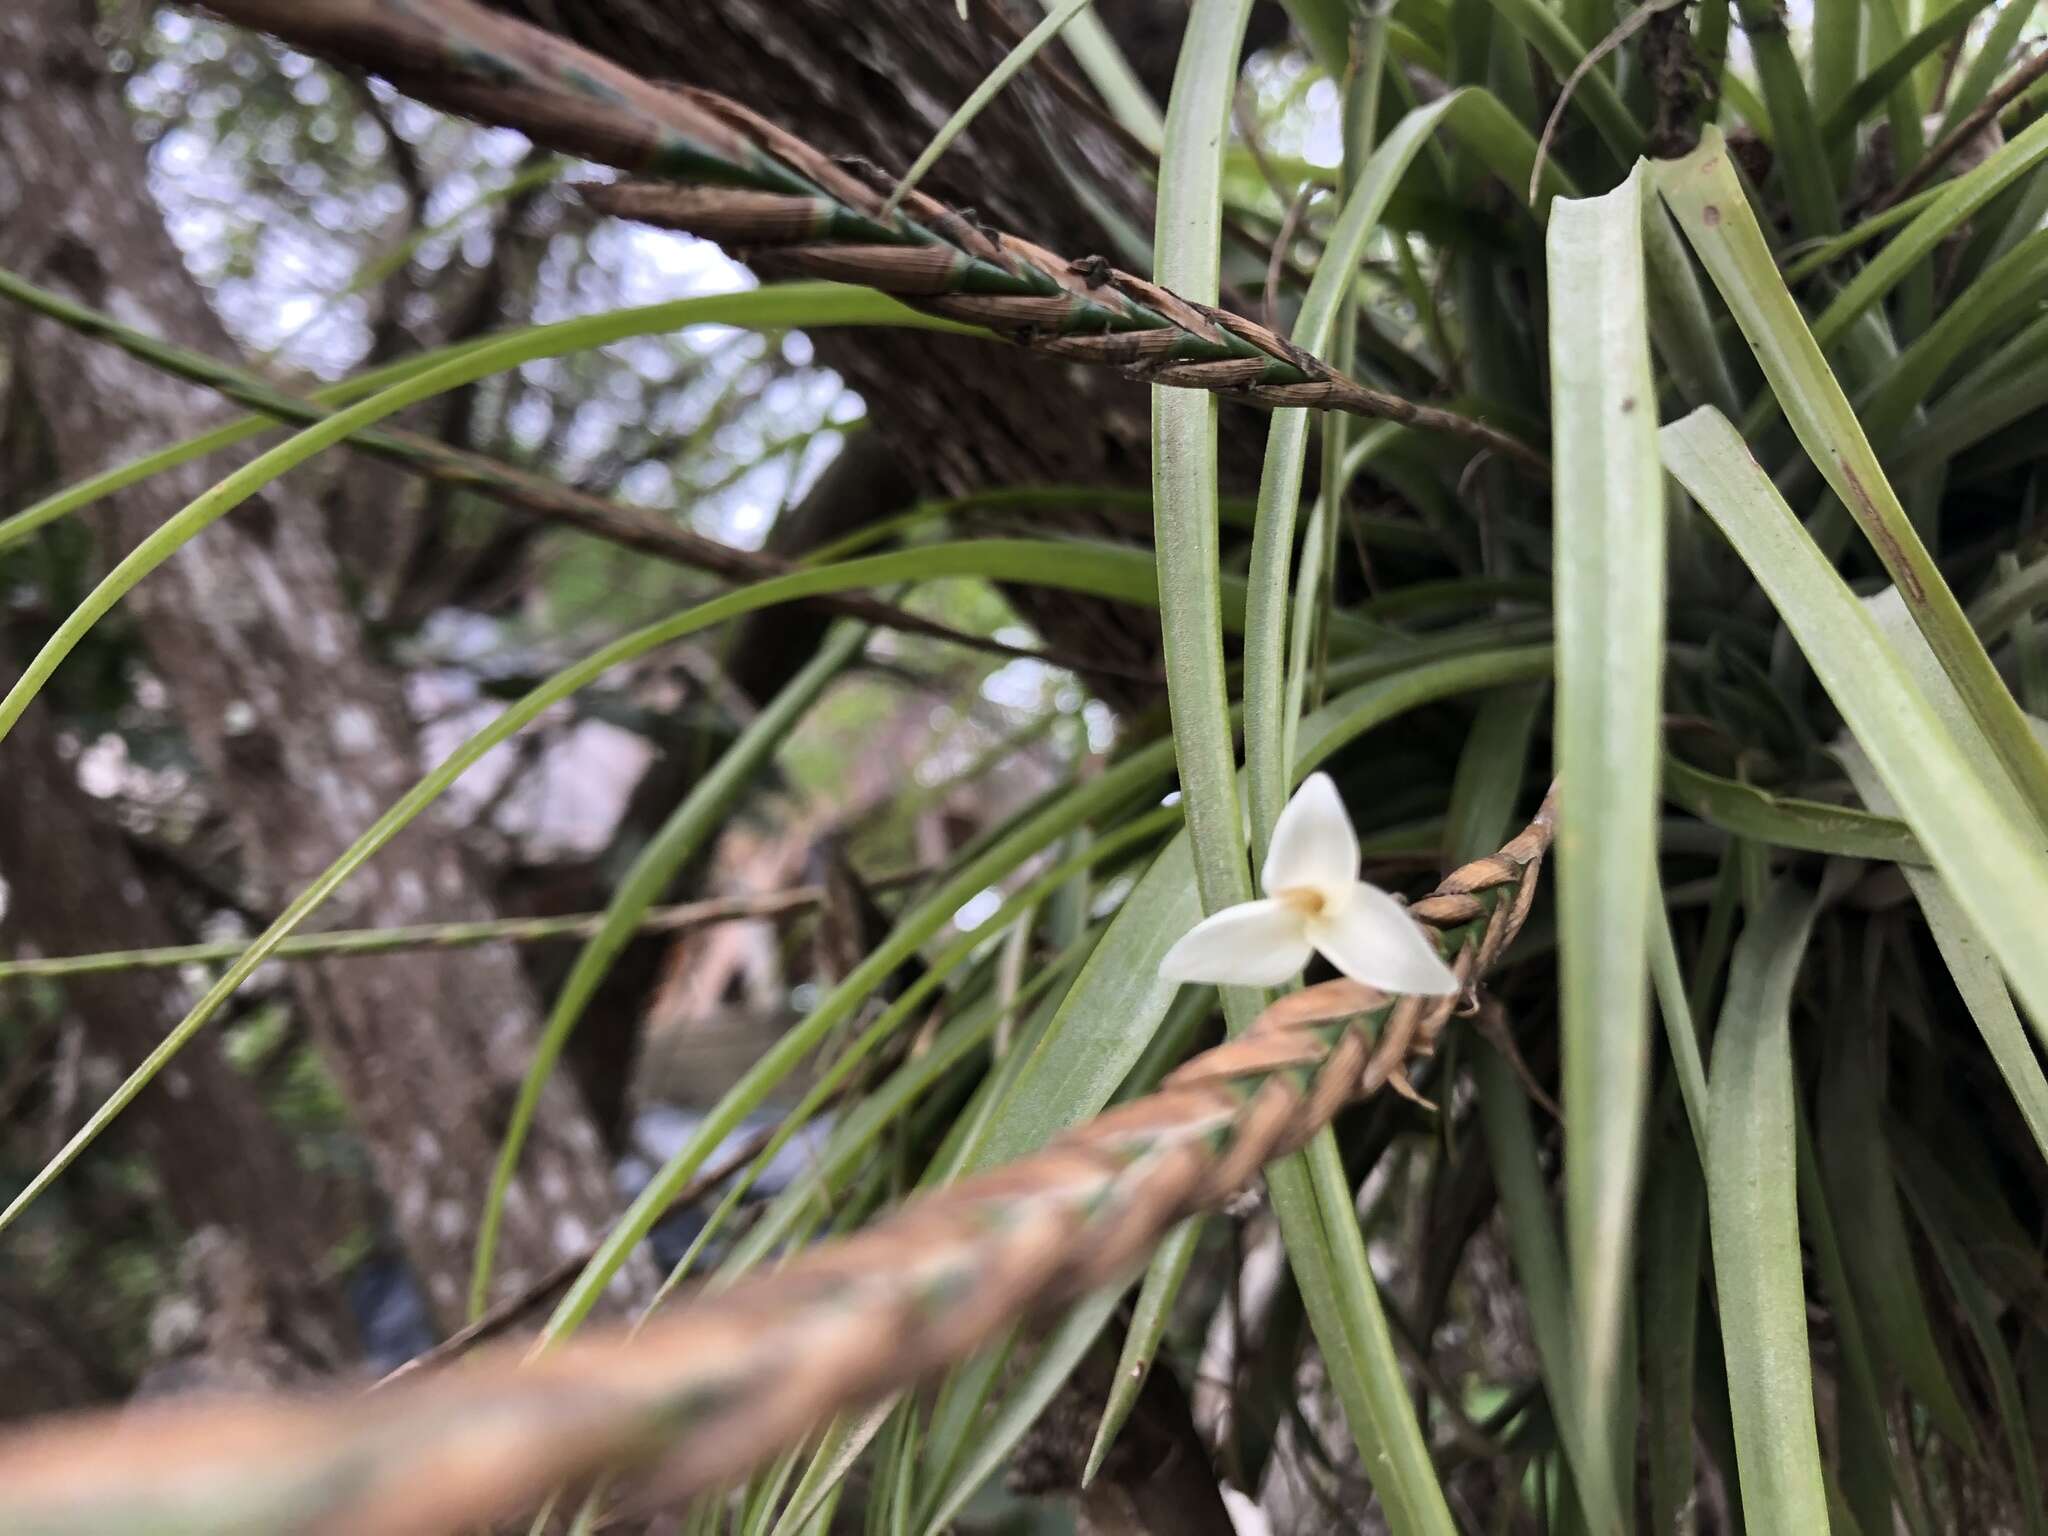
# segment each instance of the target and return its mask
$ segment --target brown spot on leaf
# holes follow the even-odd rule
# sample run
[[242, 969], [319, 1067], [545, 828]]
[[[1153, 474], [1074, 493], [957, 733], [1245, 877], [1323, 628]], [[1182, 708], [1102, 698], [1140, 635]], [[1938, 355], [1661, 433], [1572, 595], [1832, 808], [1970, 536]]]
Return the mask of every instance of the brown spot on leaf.
[[1721, 219], [1721, 214], [1717, 204], [1708, 204], [1703, 207], [1701, 215], [1703, 224], [1708, 227], [1717, 227]]
[[1620, 410], [1623, 415], [1631, 414], [1636, 408], [1637, 402], [1635, 397], [1631, 395], [1623, 398], [1620, 404]]
[[1875, 544], [1882, 560], [1910, 602], [1918, 606], [1925, 603], [1925, 589], [1899, 541], [1880, 515], [1870, 495], [1851, 466], [1838, 457], [1837, 461], [1853, 501], [1852, 512]]

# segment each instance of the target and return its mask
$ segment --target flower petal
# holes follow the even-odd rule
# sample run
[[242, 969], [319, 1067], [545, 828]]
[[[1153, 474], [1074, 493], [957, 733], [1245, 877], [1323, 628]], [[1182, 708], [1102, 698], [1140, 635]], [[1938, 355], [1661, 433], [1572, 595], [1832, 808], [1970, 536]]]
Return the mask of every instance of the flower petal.
[[1160, 963], [1160, 976], [1169, 981], [1259, 986], [1275, 985], [1290, 978], [1305, 965], [1312, 952], [1300, 914], [1276, 901], [1258, 900], [1229, 907], [1205, 919], [1174, 945]]
[[1366, 882], [1356, 882], [1345, 900], [1307, 925], [1314, 947], [1346, 976], [1391, 993], [1446, 995], [1460, 990], [1457, 979], [1438, 954], [1433, 942], [1406, 909], [1387, 893]]
[[1323, 893], [1327, 900], [1348, 892], [1359, 876], [1360, 850], [1355, 831], [1332, 779], [1318, 771], [1303, 781], [1278, 817], [1261, 876], [1262, 887], [1269, 896], [1288, 889], [1305, 888]]

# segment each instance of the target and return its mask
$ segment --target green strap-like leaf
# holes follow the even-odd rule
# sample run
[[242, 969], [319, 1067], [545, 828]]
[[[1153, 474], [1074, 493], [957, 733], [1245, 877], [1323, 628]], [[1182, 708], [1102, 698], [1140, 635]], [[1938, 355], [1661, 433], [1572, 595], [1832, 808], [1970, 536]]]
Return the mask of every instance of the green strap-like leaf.
[[[1819, 131], [1832, 149], [1849, 141], [1864, 119], [1880, 108], [1923, 61], [1967, 30], [1974, 18], [1994, 0], [1956, 0], [1860, 76], [1854, 74], [1857, 53], [1852, 47], [1845, 52], [1835, 42], [1823, 45], [1816, 39], [1816, 68], [1825, 60], [1845, 61], [1854, 85], [1837, 101], [1822, 104], [1827, 110]], [[1845, 0], [1849, 9], [1861, 9], [1861, 0]], [[1875, 0], [1878, 7], [1885, 7], [1889, 0]], [[2025, 10], [2025, 4], [2007, 9]]]
[[1995, 1404], [2006, 1435], [2026, 1533], [2035, 1536], [2048, 1532], [2048, 1508], [2044, 1499], [2033, 1428], [2000, 1320], [2000, 1307], [1966, 1253], [1964, 1243], [1955, 1230], [1955, 1215], [1923, 1195], [1909, 1168], [1903, 1182], [1919, 1222], [1978, 1345], [1991, 1382]]
[[1875, 1357], [1886, 1364], [1888, 1378], [1905, 1382], [1932, 1421], [1949, 1440], [1974, 1458], [1978, 1451], [1974, 1429], [1949, 1377], [1917, 1273], [1883, 1132], [1878, 1050], [1888, 1038], [1880, 1019], [1866, 1019], [1843, 1012], [1831, 1021], [1818, 1094], [1816, 1147], [1828, 1208], [1835, 1216], [1845, 1278], [1853, 1288]]
[[1816, 1428], [1799, 1242], [1790, 1018], [1791, 992], [1819, 903], [1814, 895], [1787, 884], [1776, 886], [1737, 944], [1726, 1000], [1717, 1029], [1711, 1070], [1708, 1196], [1712, 1248], [1740, 1476], [1743, 1517], [1752, 1536], [1825, 1536], [1830, 1523]]
[[1864, 532], [1871, 546], [1907, 598], [1915, 618], [2038, 820], [2048, 826], [2048, 755], [2032, 733], [1886, 478], [1844, 391], [1827, 366], [1817, 334], [1808, 330], [1770, 255], [1719, 134], [1709, 132], [1694, 155], [1658, 166], [1659, 187], [1732, 310], [1807, 453]]
[[2048, 156], [2048, 120], [2038, 121], [1953, 183], [1846, 285], [1814, 324], [1814, 335], [1823, 349], [1832, 345], [1858, 317], [1893, 290], [1904, 277], [1935, 251], [1940, 242]]
[[978, 1425], [967, 1462], [920, 1504], [912, 1525], [926, 1536], [941, 1536], [970, 1497], [1002, 1464], [1091, 1348], [1108, 1323], [1124, 1293], [1124, 1287], [1111, 1286], [1084, 1299], [1064, 1318], [1039, 1348], [1022, 1380], [1010, 1387], [999, 1410], [986, 1422]]
[[[206, 386], [263, 414], [242, 417], [58, 491], [0, 522], [0, 549], [5, 549], [48, 524], [140, 480], [258, 435], [275, 421], [305, 423], [462, 357], [528, 337], [541, 343], [544, 356], [635, 336], [664, 334], [698, 323], [725, 323], [769, 329], [880, 325], [976, 334], [975, 329], [921, 313], [871, 289], [830, 282], [793, 282], [731, 295], [702, 295], [469, 339], [398, 360], [342, 380], [301, 399], [281, 393], [263, 376], [152, 336], [0, 269], [0, 296], [125, 351], [147, 365]], [[351, 439], [400, 449], [374, 431], [351, 433]], [[605, 332], [600, 341], [582, 342], [576, 337], [601, 320]]]
[[[1907, 869], [1907, 879], [1949, 973], [2044, 1157], [2048, 1157], [2048, 1078], [2013, 1004], [2004, 978], [1983, 936], [1976, 931], [1945, 882], [1930, 869]], [[1974, 732], [1966, 712], [1892, 592], [1868, 605], [1882, 630], [1926, 694], [1960, 752]], [[1867, 756], [1853, 741], [1837, 744], [1836, 753], [1864, 801], [1874, 809], [1889, 810], [1894, 803]], [[2048, 1047], [2048, 1020], [2033, 1017], [2037, 1040]]]
[[[597, 347], [648, 332], [647, 310], [621, 310], [533, 328], [459, 351], [434, 367], [402, 379], [300, 431], [222, 480], [150, 533], [116, 565], [58, 627], [0, 703], [0, 737], [4, 737], [20, 713], [90, 628], [152, 571], [207, 526], [315, 455], [406, 407], [529, 362]], [[794, 285], [686, 300], [664, 308], [663, 329], [708, 323], [777, 328], [800, 324], [820, 310], [819, 285]], [[861, 294], [865, 290], [841, 289], [843, 295]]]
[[[1777, 171], [1799, 233], [1807, 238], [1833, 234], [1840, 226], [1835, 184], [1815, 110], [1783, 16], [1775, 0], [1736, 0], [1736, 7], [1748, 37], [1764, 106], [1768, 109], [1770, 139]], [[1701, 142], [1718, 141], [1719, 131], [1709, 126]]]
[[1661, 431], [1663, 462], [1721, 528], [1772, 601], [1931, 861], [2003, 966], [2027, 1012], [2048, 1017], [2048, 951], [2039, 943], [2038, 914], [2048, 910], [2048, 864], [2033, 826], [2017, 821], [1992, 786], [1996, 769], [1987, 751], [1968, 752], [1958, 745], [1868, 612], [1812, 543], [1729, 423], [1713, 411], [1701, 411]]
[[1667, 754], [1663, 766], [1663, 794], [1667, 801], [1736, 836], [1784, 848], [1925, 866], [1927, 857], [1906, 825], [1892, 816], [1780, 795], [1697, 769]]
[[1667, 1133], [1655, 1157], [1645, 1205], [1641, 1332], [1651, 1533], [1674, 1536], [1696, 1529], [1689, 1519], [1695, 1498], [1695, 1426], [1697, 1314], [1701, 1284], [1701, 1251], [1705, 1228], [1705, 1192], [1695, 1146], [1681, 1135]]
[[1176, 1298], [1200, 1246], [1206, 1220], [1198, 1215], [1180, 1224], [1162, 1241], [1148, 1267], [1118, 1361], [1099, 1425], [1082, 1473], [1081, 1482], [1085, 1488], [1093, 1479], [1136, 1403], [1157, 1357]]
[[1617, 1532], [1626, 1526], [1623, 1468], [1603, 1460], [1616, 1440], [1623, 1332], [1627, 1319], [1649, 1082], [1648, 945], [1659, 798], [1666, 518], [1647, 327], [1639, 171], [1605, 197], [1556, 203], [1547, 233], [1552, 384], [1557, 652], [1556, 752], [1561, 796], [1555, 866], [1559, 906], [1566, 1216], [1582, 1431], [1576, 1488], [1594, 1532]]
[[1844, 1463], [1838, 1491], [1843, 1505], [1867, 1517], [1873, 1529], [1889, 1529], [1894, 1486], [1893, 1452], [1885, 1423], [1887, 1396], [1879, 1381], [1864, 1315], [1850, 1284], [1831, 1202], [1820, 1172], [1820, 1161], [1805, 1106], [1795, 1100], [1800, 1215], [1814, 1258], [1821, 1296], [1833, 1323], [1840, 1363], [1837, 1373], [1838, 1460]]

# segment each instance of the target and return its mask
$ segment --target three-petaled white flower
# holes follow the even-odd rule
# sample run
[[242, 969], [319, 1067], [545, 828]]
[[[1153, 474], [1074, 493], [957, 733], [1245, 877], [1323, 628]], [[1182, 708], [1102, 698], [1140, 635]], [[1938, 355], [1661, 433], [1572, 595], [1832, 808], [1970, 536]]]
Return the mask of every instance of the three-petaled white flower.
[[1320, 771], [1307, 777], [1278, 817], [1260, 880], [1266, 898], [1229, 907], [1206, 918], [1175, 944], [1160, 963], [1160, 976], [1170, 981], [1261, 986], [1277, 985], [1297, 973], [1315, 951], [1350, 978], [1390, 993], [1445, 995], [1457, 992], [1460, 984], [1416, 920], [1390, 894], [1358, 878], [1361, 854], [1356, 834], [1332, 780]]

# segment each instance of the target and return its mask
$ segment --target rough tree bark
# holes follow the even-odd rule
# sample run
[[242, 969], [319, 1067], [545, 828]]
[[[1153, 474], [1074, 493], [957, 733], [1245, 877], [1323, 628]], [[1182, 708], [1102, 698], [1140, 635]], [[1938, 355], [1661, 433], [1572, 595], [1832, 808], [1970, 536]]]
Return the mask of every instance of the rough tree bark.
[[[379, 667], [346, 600], [316, 511], [286, 483], [242, 507], [194, 541], [130, 599], [148, 647], [238, 835], [245, 879], [272, 906], [296, 892], [419, 775], [415, 743], [395, 679]], [[443, 1322], [459, 1318], [475, 1227], [511, 1094], [531, 1055], [538, 1015], [535, 998], [507, 947], [292, 967], [294, 993], [349, 1101], [406, 1248]], [[148, 196], [144, 163], [92, 35], [92, 0], [23, 0], [0, 8], [0, 263], [125, 321], [221, 356], [233, 346], [179, 259]], [[25, 326], [17, 352], [55, 440], [63, 473], [73, 479], [194, 433], [218, 419], [217, 405], [47, 321]], [[497, 1279], [507, 1294], [590, 1240], [614, 1204], [600, 1137], [571, 1087], [551, 1086], [507, 1209]], [[487, 913], [452, 828], [427, 819], [387, 850], [329, 904], [327, 921], [377, 926]], [[147, 481], [98, 511], [110, 555], [125, 550], [213, 480], [221, 466], [200, 464]]]
[[[239, 1243], [255, 1263], [266, 1291], [262, 1313], [276, 1336], [240, 1341], [239, 1352], [255, 1359], [275, 1343], [304, 1371], [335, 1372], [356, 1358], [353, 1324], [329, 1266], [346, 1228], [336, 1189], [301, 1166], [289, 1138], [263, 1109], [253, 1084], [228, 1063], [210, 1038], [200, 1038], [164, 1071], [159, 1091], [140, 1098], [120, 1128], [155, 1164], [169, 1212], [185, 1233], [217, 1228]], [[0, 782], [8, 786], [6, 813], [0, 816], [0, 873], [12, 895], [0, 932], [0, 946], [48, 955], [180, 943], [122, 835], [99, 815], [58, 750], [49, 711], [39, 704], [30, 708], [0, 746]], [[87, 1048], [126, 1074], [154, 1048], [190, 1005], [177, 971], [153, 970], [81, 977], [64, 984], [63, 1002], [83, 1030]], [[11, 686], [18, 673], [0, 662], [0, 686]]]

